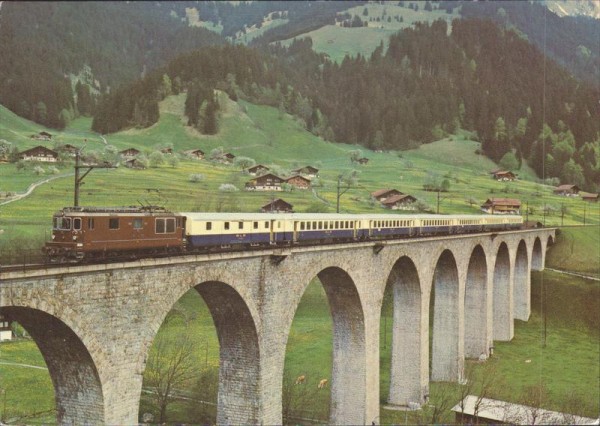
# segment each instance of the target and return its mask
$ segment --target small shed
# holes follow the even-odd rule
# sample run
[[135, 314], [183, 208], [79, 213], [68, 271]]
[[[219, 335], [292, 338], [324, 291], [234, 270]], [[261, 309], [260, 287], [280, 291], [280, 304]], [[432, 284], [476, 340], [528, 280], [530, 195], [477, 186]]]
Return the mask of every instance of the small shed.
[[261, 164], [258, 164], [247, 169], [248, 174], [255, 176], [257, 175], [261, 175], [266, 173], [270, 170], [269, 167], [265, 166]]
[[282, 191], [281, 185], [285, 180], [271, 173], [266, 174], [258, 177], [247, 182], [245, 185], [246, 190], [263, 191]]
[[261, 212], [266, 213], [293, 213], [293, 205], [281, 199], [277, 199], [270, 202], [261, 207]]
[[384, 201], [389, 197], [396, 195], [403, 195], [403, 193], [395, 189], [391, 189], [387, 188], [389, 189], [380, 189], [371, 193], [371, 197], [375, 199], [380, 202]]
[[223, 153], [222, 161], [229, 164], [232, 163], [236, 156], [230, 153], [225, 153], [224, 155]]
[[365, 157], [361, 157], [363, 158], [359, 158], [357, 161], [359, 164], [364, 165], [362, 164], [367, 164], [369, 161], [369, 159]]
[[481, 206], [481, 210], [486, 213], [491, 214], [520, 214], [520, 210], [521, 204], [520, 200], [507, 198], [490, 198]]
[[513, 172], [509, 171], [501, 170], [496, 170], [498, 171], [491, 172], [493, 178], [498, 181], [512, 181], [516, 180], [516, 176]]
[[585, 425], [598, 425], [598, 419], [587, 418], [571, 414], [553, 411], [535, 407], [512, 403], [504, 401], [487, 398], [483, 398], [472, 395], [467, 395], [462, 401], [457, 404], [451, 409], [455, 414], [456, 424], [502, 424], [529, 425], [533, 424], [542, 425], [570, 424]]
[[559, 186], [554, 189], [554, 193], [558, 195], [571, 197], [574, 196], [578, 196], [580, 191], [580, 189], [577, 185], [569, 184], [565, 184]]
[[385, 207], [394, 210], [415, 210], [415, 205], [413, 204], [417, 201], [415, 197], [407, 194], [399, 194], [397, 195], [393, 195], [385, 199], [381, 204]]
[[192, 150], [188, 150], [184, 151], [184, 154], [190, 157], [201, 160], [202, 159], [204, 159], [205, 153], [200, 149], [190, 149]]
[[310, 188], [311, 182], [311, 180], [303, 176], [299, 175], [295, 175], [285, 179], [285, 182], [299, 189], [306, 189]]
[[162, 148], [160, 151], [162, 154], [171, 155], [173, 154], [173, 149], [170, 147], [164, 147], [166, 148]]
[[13, 335], [9, 319], [4, 316], [0, 313], [0, 342], [5, 341], [12, 340], [13, 336]]
[[52, 162], [57, 162], [59, 154], [57, 152], [43, 146], [37, 146], [28, 150], [27, 150], [20, 153], [19, 156], [23, 161], [29, 161]]
[[317, 168], [310, 166], [306, 166], [293, 170], [292, 171], [292, 172], [309, 177], [318, 177], [319, 168], [318, 170]]
[[599, 198], [599, 194], [597, 193], [587, 193], [581, 192], [580, 194], [583, 201], [592, 202], [598, 202]]
[[129, 148], [124, 150], [119, 152], [119, 153], [123, 158], [128, 159], [132, 159], [139, 155], [141, 152], [137, 149], [133, 148]]

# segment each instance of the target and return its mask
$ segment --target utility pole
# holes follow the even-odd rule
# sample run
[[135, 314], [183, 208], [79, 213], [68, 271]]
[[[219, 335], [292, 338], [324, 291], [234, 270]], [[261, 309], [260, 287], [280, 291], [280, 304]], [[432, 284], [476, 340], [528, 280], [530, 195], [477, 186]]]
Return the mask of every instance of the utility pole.
[[[78, 207], [79, 203], [80, 187], [84, 178], [90, 173], [92, 169], [97, 168], [116, 168], [108, 163], [101, 165], [84, 165], [86, 166], [80, 164], [80, 154], [81, 150], [77, 150], [75, 158], [75, 169], [74, 192], [74, 207]], [[80, 177], [80, 169], [87, 169], [84, 174]]]
[[340, 193], [340, 186], [342, 175], [340, 175], [338, 176], [337, 185], [337, 189], [336, 208], [336, 213], [339, 213], [340, 201], [341, 194]]
[[529, 201], [526, 201], [526, 223], [530, 222], [529, 221]]
[[440, 192], [438, 188], [437, 195], [437, 212], [435, 213], [439, 214], [440, 204]]

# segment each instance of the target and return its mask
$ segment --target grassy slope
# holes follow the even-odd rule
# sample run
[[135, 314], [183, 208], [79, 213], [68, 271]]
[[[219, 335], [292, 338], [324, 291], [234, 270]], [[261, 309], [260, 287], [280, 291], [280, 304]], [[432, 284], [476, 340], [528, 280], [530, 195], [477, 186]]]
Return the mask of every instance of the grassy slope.
[[[439, 19], [444, 19], [450, 24], [452, 20], [459, 17], [456, 11], [452, 14], [448, 14], [443, 10], [434, 10], [430, 12], [423, 10], [424, 2], [418, 4], [421, 10], [417, 11], [390, 3], [383, 5], [376, 3], [370, 3], [364, 6], [359, 6], [346, 10], [353, 16], [357, 15], [364, 21], [373, 18], [368, 27], [358, 28], [345, 28], [333, 25], [328, 25], [314, 31], [298, 36], [298, 38], [309, 37], [313, 40], [313, 49], [318, 52], [325, 53], [334, 61], [341, 62], [346, 55], [355, 56], [359, 54], [369, 56], [382, 41], [386, 49], [389, 41], [389, 36], [403, 29], [410, 27], [416, 22], [432, 22]], [[395, 15], [403, 17], [403, 22], [399, 22], [394, 19]], [[281, 42], [285, 45], [291, 43], [291, 39]], [[366, 7], [369, 16], [364, 16], [363, 11]], [[391, 22], [387, 21], [387, 16], [391, 16]], [[375, 21], [378, 16], [381, 22]], [[385, 10], [386, 16], [382, 19]], [[407, 6], [411, 2], [405, 2]]]
[[552, 268], [563, 269], [593, 275], [600, 277], [600, 267], [599, 263], [600, 255], [600, 226], [588, 226], [590, 227], [570, 228], [563, 228], [557, 235], [556, 241], [551, 251], [548, 252], [546, 261], [548, 266]]

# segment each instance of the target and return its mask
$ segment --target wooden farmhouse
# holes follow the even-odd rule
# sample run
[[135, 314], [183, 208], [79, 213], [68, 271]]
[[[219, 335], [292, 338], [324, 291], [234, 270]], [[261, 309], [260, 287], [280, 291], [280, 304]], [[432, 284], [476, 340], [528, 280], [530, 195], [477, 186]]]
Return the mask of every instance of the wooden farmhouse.
[[234, 160], [236, 156], [230, 153], [225, 153], [224, 155], [223, 153], [222, 161], [225, 163], [229, 164], [233, 163]]
[[271, 173], [267, 173], [267, 174], [257, 177], [247, 182], [245, 185], [246, 190], [263, 191], [281, 191], [282, 189], [281, 185], [285, 180]]
[[299, 175], [295, 175], [285, 179], [285, 182], [294, 187], [300, 189], [306, 189], [310, 188], [311, 182], [311, 180], [303, 176]]
[[51, 162], [57, 162], [59, 154], [57, 152], [43, 146], [37, 146], [28, 150], [27, 150], [20, 153], [19, 156], [23, 161], [28, 161]]
[[277, 199], [270, 202], [261, 207], [261, 212], [266, 213], [293, 213], [293, 205], [281, 199]]
[[415, 197], [407, 194], [400, 194], [398, 195], [393, 195], [389, 197], [382, 201], [382, 205], [387, 208], [394, 210], [416, 210], [415, 202], [417, 201]]
[[200, 159], [198, 160], [204, 159], [205, 153], [200, 149], [190, 149], [192, 150], [188, 150], [184, 151], [184, 154], [195, 159]]
[[134, 148], [129, 148], [127, 149], [119, 152], [119, 153], [124, 159], [129, 160], [127, 159], [132, 159], [139, 155], [141, 152], [138, 150]]
[[589, 202], [598, 202], [599, 198], [599, 194], [597, 193], [586, 193], [582, 192], [580, 193], [582, 200]]
[[248, 174], [255, 176], [260, 175], [267, 173], [270, 169], [268, 167], [261, 164], [258, 164], [247, 169]]
[[79, 148], [70, 144], [65, 144], [58, 147], [57, 146], [57, 150], [68, 154], [71, 156], [75, 156], [76, 154], [79, 150]]
[[481, 206], [481, 210], [486, 213], [491, 214], [520, 214], [520, 210], [521, 204], [520, 200], [515, 199], [503, 198], [490, 198]]
[[174, 154], [173, 153], [173, 149], [169, 147], [165, 147], [167, 148], [163, 148], [159, 151], [163, 154], [170, 155]]
[[294, 173], [308, 177], [315, 178], [313, 177], [318, 177], [318, 172], [320, 171], [316, 168], [311, 166], [307, 166], [300, 168], [291, 171]]
[[357, 161], [359, 164], [364, 165], [362, 164], [367, 164], [369, 161], [369, 159], [365, 157], [361, 157], [363, 158], [359, 158]]
[[0, 314], [0, 342], [3, 341], [12, 340], [13, 335], [9, 319]]
[[568, 184], [564, 184], [559, 186], [554, 189], [554, 193], [558, 195], [570, 197], [577, 196], [579, 195], [580, 189], [577, 185]]
[[370, 193], [371, 197], [380, 202], [384, 201], [389, 197], [396, 195], [403, 195], [403, 193], [395, 189], [381, 189]]
[[497, 180], [498, 181], [513, 181], [517, 179], [516, 175], [513, 172], [509, 171], [499, 170], [495, 170], [497, 171], [491, 172], [493, 179]]
[[52, 134], [49, 133], [44, 131], [42, 131], [37, 134], [33, 135], [31, 135], [31, 139], [46, 141], [50, 141], [52, 138]]

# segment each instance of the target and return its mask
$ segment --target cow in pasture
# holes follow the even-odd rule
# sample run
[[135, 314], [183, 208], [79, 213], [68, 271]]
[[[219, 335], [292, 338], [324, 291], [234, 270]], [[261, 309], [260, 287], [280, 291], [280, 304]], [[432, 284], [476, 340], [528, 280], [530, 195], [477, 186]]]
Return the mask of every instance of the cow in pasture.
[[296, 385], [300, 384], [304, 384], [305, 382], [305, 375], [302, 375], [298, 376], [295, 382]]
[[318, 387], [319, 389], [323, 389], [323, 388], [327, 387], [328, 383], [328, 379], [323, 379], [319, 381]]

